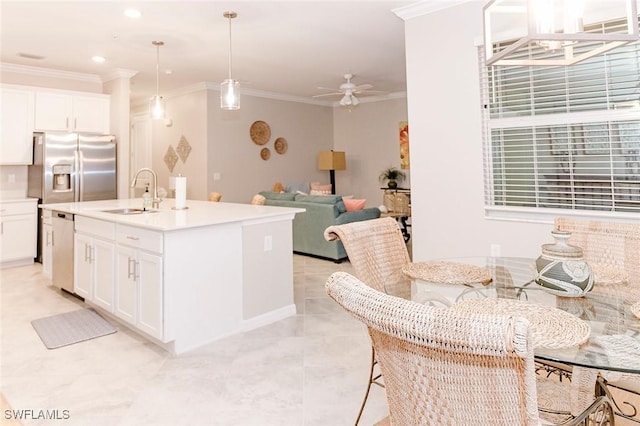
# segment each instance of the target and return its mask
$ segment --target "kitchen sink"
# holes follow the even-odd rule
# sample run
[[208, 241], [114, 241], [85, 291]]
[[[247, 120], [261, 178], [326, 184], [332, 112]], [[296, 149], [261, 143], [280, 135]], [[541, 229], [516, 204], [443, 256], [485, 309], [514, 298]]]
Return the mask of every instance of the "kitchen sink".
[[138, 208], [120, 208], [122, 209], [103, 210], [103, 212], [108, 213], [124, 215], [146, 214], [149, 213], [157, 213], [157, 210], [146, 210]]

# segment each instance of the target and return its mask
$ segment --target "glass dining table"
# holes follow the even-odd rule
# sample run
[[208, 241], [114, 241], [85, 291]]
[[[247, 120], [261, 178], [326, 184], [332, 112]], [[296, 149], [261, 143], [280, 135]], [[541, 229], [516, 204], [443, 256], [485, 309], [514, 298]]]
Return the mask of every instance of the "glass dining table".
[[[533, 334], [537, 333], [540, 339], [549, 344], [534, 345], [535, 358], [542, 362], [551, 362], [617, 372], [640, 374], [640, 319], [633, 312], [632, 306], [640, 301], [637, 296], [640, 283], [622, 283], [602, 285], [595, 284], [593, 290], [582, 297], [562, 297], [549, 292], [535, 282], [535, 259], [507, 257], [466, 257], [445, 259], [440, 261], [473, 266], [490, 273], [490, 281], [460, 284], [438, 283], [413, 276], [411, 297], [414, 301], [452, 307], [473, 306], [479, 301], [493, 302], [487, 299], [506, 299], [518, 301], [517, 309], [537, 307], [540, 318], [532, 323]], [[576, 325], [579, 332], [584, 332], [584, 338], [571, 344], [573, 329]], [[561, 340], [554, 344], [553, 338]]]

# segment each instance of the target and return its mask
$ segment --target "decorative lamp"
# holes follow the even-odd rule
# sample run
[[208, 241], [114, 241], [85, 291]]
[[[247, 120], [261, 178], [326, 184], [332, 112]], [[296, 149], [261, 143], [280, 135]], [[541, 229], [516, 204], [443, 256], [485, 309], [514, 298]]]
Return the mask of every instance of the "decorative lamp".
[[165, 119], [165, 101], [162, 96], [159, 95], [159, 51], [160, 47], [164, 45], [164, 41], [152, 41], [152, 43], [156, 48], [157, 52], [156, 71], [156, 95], [151, 98], [149, 105], [149, 112], [152, 119]]
[[[546, 66], [571, 65], [639, 39], [637, 7], [636, 0], [490, 0], [483, 9], [484, 15], [484, 42], [487, 65], [511, 65], [520, 66], [541, 65]], [[623, 25], [611, 25], [618, 20]]]
[[221, 91], [220, 96], [221, 108], [227, 110], [238, 110], [240, 106], [239, 81], [232, 79], [232, 54], [231, 31], [231, 20], [237, 17], [237, 13], [228, 11], [223, 13], [223, 16], [228, 19], [229, 25], [229, 60], [228, 64], [229, 78], [224, 80], [221, 84]]
[[335, 194], [335, 170], [346, 170], [346, 159], [345, 152], [339, 152], [331, 150], [332, 151], [321, 151], [318, 156], [318, 170], [328, 170], [330, 173], [330, 179], [332, 190], [332, 194]]

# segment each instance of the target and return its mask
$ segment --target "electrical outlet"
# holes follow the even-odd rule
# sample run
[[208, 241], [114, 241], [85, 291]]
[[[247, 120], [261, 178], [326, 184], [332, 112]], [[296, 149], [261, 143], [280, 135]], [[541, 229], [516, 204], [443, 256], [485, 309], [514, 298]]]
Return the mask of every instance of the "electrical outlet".
[[8, 174], [8, 183], [12, 184], [16, 182], [15, 174]]
[[269, 235], [264, 237], [264, 251], [271, 251], [272, 249], [272, 236]]
[[497, 257], [501, 256], [501, 245], [499, 244], [492, 243], [490, 246], [490, 255], [493, 257]]
[[221, 173], [217, 172], [214, 172], [213, 175], [213, 180], [216, 181], [221, 179]]

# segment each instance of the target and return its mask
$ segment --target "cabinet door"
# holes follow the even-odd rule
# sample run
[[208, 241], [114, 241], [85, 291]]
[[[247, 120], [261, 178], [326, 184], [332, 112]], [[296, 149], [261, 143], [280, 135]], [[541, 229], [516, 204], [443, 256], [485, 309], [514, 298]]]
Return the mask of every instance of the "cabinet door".
[[43, 274], [50, 279], [52, 278], [52, 236], [53, 230], [51, 224], [44, 224], [42, 229], [43, 235], [41, 243], [42, 261]]
[[91, 260], [92, 242], [92, 237], [82, 234], [76, 233], [74, 237], [74, 292], [87, 300], [91, 300], [91, 285], [93, 278], [93, 273]]
[[118, 317], [127, 322], [135, 325], [136, 321], [137, 282], [137, 254], [135, 249], [123, 246], [118, 246], [116, 257], [116, 294], [115, 313]]
[[5, 216], [0, 219], [0, 262], [31, 258], [35, 257], [34, 249], [35, 247], [34, 241], [35, 229], [34, 215], [17, 215], [13, 216]]
[[34, 112], [34, 106], [35, 94], [31, 91], [12, 89], [2, 89], [1, 94], [0, 115], [1, 123], [0, 127], [1, 131], [0, 136], [0, 164], [8, 165], [13, 164], [18, 164], [27, 165], [32, 163], [33, 148]]
[[73, 107], [73, 124], [72, 122], [73, 131], [80, 132], [87, 132], [105, 134], [110, 133], [110, 99], [96, 96], [74, 96]]
[[92, 302], [111, 313], [114, 312], [115, 274], [114, 265], [115, 267], [115, 243], [95, 238], [94, 237], [92, 250], [93, 283], [93, 291]]
[[150, 335], [161, 339], [163, 335], [163, 294], [162, 257], [144, 252], [139, 252], [138, 257], [139, 272], [138, 283], [138, 316], [137, 327]]
[[67, 94], [50, 92], [37, 92], [35, 98], [35, 129], [45, 131], [64, 131], [71, 130], [71, 118], [73, 97]]

